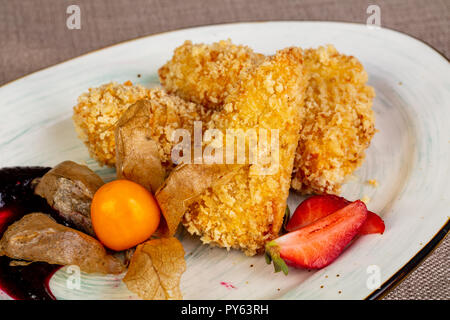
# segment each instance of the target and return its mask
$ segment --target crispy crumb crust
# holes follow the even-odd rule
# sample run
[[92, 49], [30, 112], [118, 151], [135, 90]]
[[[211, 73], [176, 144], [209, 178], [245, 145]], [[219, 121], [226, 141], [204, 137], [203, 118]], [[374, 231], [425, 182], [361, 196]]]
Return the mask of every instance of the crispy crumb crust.
[[277, 173], [270, 175], [260, 175], [258, 165], [243, 165], [229, 182], [215, 186], [209, 189], [194, 202], [185, 213], [183, 223], [189, 232], [200, 236], [203, 243], [212, 243], [223, 247], [241, 249], [248, 255], [253, 255], [263, 248], [265, 243], [278, 235], [283, 219], [288, 194], [295, 151], [298, 142], [302, 109], [297, 106], [302, 104], [306, 82], [303, 70], [301, 49], [289, 48], [279, 52], [251, 71], [243, 72], [239, 83], [226, 98], [223, 110], [213, 115], [211, 120], [215, 128], [222, 130], [233, 128], [241, 128], [245, 130], [252, 128], [281, 129], [279, 137], [280, 146], [279, 157], [280, 164]]
[[78, 99], [78, 103], [74, 108], [73, 120], [79, 137], [87, 146], [92, 157], [102, 165], [115, 166], [115, 143], [114, 132], [116, 124], [123, 113], [133, 104], [139, 100], [145, 99], [150, 101], [150, 122], [152, 130], [151, 135], [158, 145], [158, 149], [163, 165], [169, 167], [173, 165], [170, 158], [172, 148], [171, 135], [175, 129], [181, 128], [192, 130], [194, 121], [199, 120], [208, 121], [211, 112], [206, 110], [203, 106], [185, 101], [177, 96], [168, 94], [163, 89], [148, 89], [138, 85], [133, 85], [128, 80], [125, 84], [109, 83], [96, 88], [90, 88], [88, 92], [81, 95]]
[[[170, 171], [173, 165], [169, 159], [173, 144], [169, 139], [174, 129], [181, 128], [192, 130], [194, 120], [209, 121], [208, 127], [227, 128], [250, 128], [256, 126], [286, 128], [280, 135], [283, 150], [280, 176], [250, 176], [251, 166], [243, 166], [230, 183], [214, 186], [189, 208], [183, 223], [191, 233], [200, 235], [204, 243], [214, 243], [227, 248], [240, 248], [250, 255], [256, 253], [266, 242], [277, 234], [280, 227], [288, 190], [290, 172], [294, 155], [291, 151], [296, 144], [291, 128], [297, 126], [299, 130], [299, 141], [295, 156], [292, 187], [303, 193], [338, 193], [345, 177], [353, 172], [363, 161], [365, 152], [375, 131], [373, 112], [371, 108], [374, 95], [373, 89], [366, 85], [367, 75], [362, 66], [356, 58], [339, 54], [333, 46], [306, 50], [303, 57], [305, 75], [301, 84], [296, 82], [292, 65], [292, 56], [302, 60], [301, 54], [279, 56], [262, 63], [259, 55], [237, 61], [239, 72], [223, 73], [228, 63], [205, 63], [208, 68], [222, 71], [220, 89], [207, 77], [202, 80], [200, 71], [191, 68], [183, 76], [193, 73], [199, 88], [186, 86], [185, 97], [195, 101], [203, 101], [208, 107], [192, 103], [158, 89], [148, 89], [128, 83], [122, 84], [111, 83], [90, 90], [79, 98], [78, 104], [74, 109], [74, 122], [79, 136], [87, 145], [92, 156], [102, 164], [115, 165], [114, 126], [121, 114], [132, 104], [141, 99], [149, 99], [152, 103], [152, 138], [157, 141], [161, 160]], [[246, 47], [234, 46], [226, 41], [221, 51], [236, 50], [233, 54], [221, 53], [225, 60], [233, 59], [238, 51], [252, 51]], [[283, 108], [283, 92], [289, 92], [288, 96], [295, 96], [299, 116], [292, 115], [292, 101]], [[208, 46], [197, 54], [210, 56], [211, 50], [215, 45]], [[182, 64], [189, 62], [173, 58], [165, 67], [172, 63]], [[182, 45], [195, 51], [198, 45], [186, 44]], [[271, 72], [279, 75], [276, 81], [268, 76]], [[302, 102], [305, 79], [309, 80]], [[218, 107], [217, 101], [223, 102], [223, 108]], [[291, 72], [290, 78], [282, 78]], [[215, 111], [204, 111], [213, 107]], [[285, 85], [279, 86], [285, 80]]]
[[[372, 104], [374, 89], [366, 85], [367, 75], [362, 65], [355, 57], [339, 54], [332, 45], [304, 51], [305, 67], [309, 80], [305, 100], [307, 111], [302, 121], [302, 129], [295, 159], [291, 186], [302, 193], [339, 193], [346, 176], [351, 174], [363, 163], [365, 150], [368, 146], [375, 132]], [[228, 41], [223, 41], [209, 45], [199, 44], [194, 45], [188, 41], [175, 50], [173, 58], [160, 69], [160, 80], [165, 87], [186, 99], [218, 108], [228, 94], [238, 75], [237, 70], [244, 70], [260, 63], [262, 56], [245, 47], [233, 45]]]
[[221, 107], [226, 96], [228, 96], [233, 86], [238, 79], [241, 72], [255, 65], [264, 61], [264, 55], [254, 53], [249, 47], [240, 45], [234, 45], [228, 40], [224, 40], [209, 45], [205, 44], [194, 44], [190, 41], [186, 41], [183, 45], [175, 49], [172, 59], [159, 69], [159, 75], [161, 83], [168, 92], [176, 94], [186, 100], [201, 104], [207, 107], [212, 108]]
[[175, 166], [172, 162], [171, 153], [174, 146], [179, 141], [173, 141], [172, 136], [175, 130], [182, 128], [190, 132], [193, 138], [194, 124], [195, 121], [201, 121], [206, 122], [210, 120], [212, 111], [199, 104], [188, 102], [179, 97], [158, 89], [151, 91], [150, 104], [150, 127], [152, 128], [151, 137], [157, 143], [162, 164], [169, 172]]
[[344, 179], [360, 166], [364, 160], [365, 152], [375, 132], [372, 102], [375, 95], [373, 88], [366, 85], [368, 77], [362, 65], [355, 57], [340, 54], [332, 45], [315, 49], [305, 50], [304, 58], [306, 71], [309, 77], [305, 100], [306, 115], [302, 120], [302, 127], [294, 164], [292, 187], [303, 193], [339, 193]]
[[114, 130], [115, 124], [126, 109], [137, 101], [149, 97], [149, 90], [139, 85], [133, 86], [129, 81], [123, 84], [109, 83], [96, 88], [90, 88], [88, 92], [81, 95], [78, 99], [78, 103], [73, 109], [74, 112], [73, 117], [74, 125], [80, 139], [85, 143], [89, 150], [91, 156], [95, 159], [102, 165], [114, 166], [115, 160], [115, 153]]
[[[375, 132], [372, 105], [374, 89], [366, 85], [367, 75], [361, 63], [355, 57], [339, 54], [333, 46], [305, 50], [305, 67], [309, 80], [305, 98], [306, 112], [302, 122], [302, 129], [295, 159], [291, 186], [302, 193], [338, 193], [345, 178], [354, 172], [363, 162], [365, 149], [368, 147]], [[211, 114], [198, 104], [189, 104], [159, 90], [149, 90], [137, 85], [133, 86], [128, 82], [124, 85], [112, 83], [91, 89], [79, 97], [78, 105], [74, 109], [74, 123], [79, 136], [89, 148], [90, 154], [102, 164], [113, 166], [115, 162], [114, 125], [122, 113], [132, 104], [138, 100], [151, 98], [156, 107], [161, 99], [162, 109], [155, 108], [154, 127], [154, 138], [158, 143], [162, 161], [171, 167], [170, 154], [172, 144], [168, 138], [173, 130], [180, 127], [190, 129], [194, 120], [206, 121]], [[232, 89], [224, 90], [234, 83], [242, 71], [260, 63], [261, 55], [255, 54], [247, 47], [232, 45], [228, 40], [210, 45], [193, 45], [189, 41], [176, 50], [173, 58], [160, 71], [160, 76], [165, 73], [165, 84], [179, 94], [182, 90], [184, 98], [216, 106], [212, 101], [222, 102]], [[212, 82], [210, 78], [205, 76], [209, 71], [221, 80]], [[176, 78], [174, 70], [183, 70]], [[191, 60], [194, 51], [196, 59]]]

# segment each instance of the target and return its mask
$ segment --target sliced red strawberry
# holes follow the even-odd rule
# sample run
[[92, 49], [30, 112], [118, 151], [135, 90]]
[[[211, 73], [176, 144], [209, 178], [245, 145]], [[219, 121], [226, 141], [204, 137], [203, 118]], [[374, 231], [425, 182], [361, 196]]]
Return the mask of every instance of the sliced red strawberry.
[[365, 222], [360, 230], [359, 234], [363, 235], [370, 234], [378, 233], [383, 234], [385, 230], [385, 225], [383, 220], [376, 214], [374, 212], [368, 211], [368, 216], [366, 222]]
[[315, 195], [317, 196], [312, 196], [302, 202], [296, 209], [293, 215], [289, 221], [286, 227], [286, 231], [293, 231], [308, 225], [340, 209], [346, 206], [351, 202], [341, 197], [333, 195]]
[[[297, 208], [286, 226], [286, 230], [290, 232], [299, 229], [312, 223], [350, 204], [352, 202], [344, 198], [333, 195], [316, 195], [304, 200]], [[376, 214], [370, 211], [369, 212], [369, 216], [359, 234], [383, 233], [385, 229], [384, 221]]]
[[307, 226], [284, 235], [266, 244], [266, 257], [268, 264], [273, 259], [275, 272], [282, 271], [287, 274], [287, 265], [312, 269], [319, 269], [328, 265], [336, 259], [350, 242], [358, 233], [367, 218], [367, 209], [364, 203], [358, 200], [335, 212], [326, 216]]

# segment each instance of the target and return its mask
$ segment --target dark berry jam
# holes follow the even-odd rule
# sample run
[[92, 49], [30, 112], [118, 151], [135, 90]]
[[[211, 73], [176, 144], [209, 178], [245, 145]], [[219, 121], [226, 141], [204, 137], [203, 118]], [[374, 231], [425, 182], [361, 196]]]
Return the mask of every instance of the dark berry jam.
[[[16, 167], [0, 169], [0, 238], [9, 225], [18, 220], [26, 214], [34, 212], [41, 212], [50, 214], [57, 222], [68, 225], [47, 203], [44, 199], [34, 194], [33, 190], [34, 188], [32, 181], [36, 178], [43, 176], [51, 168], [43, 167]], [[62, 266], [49, 264], [42, 262], [36, 262], [22, 266], [9, 266], [13, 260], [5, 256], [0, 256], [0, 289], [15, 299], [34, 300], [44, 300], [55, 299], [48, 286], [51, 276]]]

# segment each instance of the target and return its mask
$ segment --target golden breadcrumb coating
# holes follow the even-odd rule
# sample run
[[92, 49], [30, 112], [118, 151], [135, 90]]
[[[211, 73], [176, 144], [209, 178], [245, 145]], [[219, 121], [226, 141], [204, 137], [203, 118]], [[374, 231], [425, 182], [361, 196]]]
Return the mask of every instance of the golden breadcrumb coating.
[[306, 81], [303, 71], [301, 50], [297, 48], [291, 48], [280, 51], [253, 70], [243, 72], [239, 83], [226, 98], [223, 109], [211, 116], [214, 127], [223, 131], [227, 129], [240, 129], [246, 130], [252, 128], [279, 129], [279, 165], [275, 174], [265, 175], [260, 174], [261, 167], [255, 164], [243, 165], [228, 182], [211, 187], [193, 203], [185, 214], [183, 223], [189, 232], [200, 236], [203, 243], [212, 243], [223, 247], [241, 249], [248, 255], [253, 255], [263, 248], [265, 243], [278, 235], [285, 211], [288, 194], [295, 151], [298, 141], [302, 111], [301, 105], [303, 100]]
[[147, 89], [139, 85], [133, 85], [128, 81], [123, 84], [111, 83], [105, 84], [97, 88], [90, 88], [88, 92], [81, 95], [78, 99], [78, 103], [74, 108], [73, 120], [79, 137], [87, 146], [91, 156], [102, 165], [115, 166], [115, 143], [114, 132], [117, 121], [127, 108], [139, 100], [146, 99], [150, 101], [152, 117], [150, 119], [152, 130], [152, 138], [157, 142], [162, 163], [171, 167], [170, 155], [173, 144], [171, 137], [173, 130], [180, 128], [191, 129], [195, 120], [209, 119], [208, 113], [203, 106], [188, 102], [174, 95], [170, 95], [161, 89]]
[[305, 50], [304, 59], [305, 68], [309, 77], [309, 81], [305, 99], [305, 116], [302, 120], [302, 127], [294, 164], [292, 187], [303, 193], [339, 193], [344, 179], [360, 166], [364, 159], [364, 151], [368, 147], [375, 132], [372, 102], [375, 94], [373, 88], [366, 85], [368, 77], [361, 63], [354, 57], [340, 54], [332, 45], [315, 49]]
[[[333, 46], [306, 50], [304, 58], [306, 71], [310, 79], [306, 93], [305, 102], [308, 111], [302, 121], [302, 129], [294, 165], [292, 187], [303, 193], [338, 193], [345, 178], [360, 166], [364, 159], [364, 151], [369, 145], [375, 131], [374, 124], [374, 115], [371, 107], [374, 94], [374, 89], [366, 85], [367, 75], [361, 63], [354, 57], [339, 54]], [[232, 45], [228, 40], [207, 46], [203, 44], [193, 45], [190, 41], [176, 49], [172, 60], [160, 69], [160, 79], [164, 86], [186, 99], [214, 106], [217, 111], [238, 77], [238, 71], [260, 63], [261, 55], [252, 52], [249, 48]], [[247, 58], [236, 59], [238, 50], [248, 53]], [[244, 53], [240, 57], [247, 57]]]
[[141, 86], [137, 85], [133, 86], [128, 80], [125, 84], [120, 84], [112, 82], [101, 86], [97, 88], [90, 88], [88, 92], [81, 95], [78, 99], [78, 103], [74, 108], [73, 120], [79, 137], [87, 146], [91, 156], [95, 159], [102, 165], [114, 166], [115, 160], [115, 149], [114, 134], [115, 124], [126, 109], [137, 101], [149, 97], [149, 90]]
[[174, 146], [179, 141], [173, 141], [172, 136], [175, 130], [180, 128], [185, 129], [190, 132], [193, 138], [194, 124], [195, 121], [201, 121], [206, 122], [210, 120], [212, 112], [201, 105], [186, 101], [179, 97], [168, 93], [160, 89], [150, 89], [150, 116], [151, 138], [157, 143], [161, 162], [166, 169], [170, 171], [175, 166], [172, 162], [171, 153]]
[[159, 69], [160, 82], [167, 91], [171, 93], [175, 93], [184, 99], [212, 108], [219, 107], [223, 104], [225, 98], [239, 77], [240, 73], [244, 70], [263, 61], [265, 56], [254, 53], [251, 49], [246, 46], [232, 44], [229, 40], [224, 40], [219, 42], [208, 45], [204, 44], [194, 44], [190, 41], [186, 41], [183, 45], [175, 49], [172, 59]]

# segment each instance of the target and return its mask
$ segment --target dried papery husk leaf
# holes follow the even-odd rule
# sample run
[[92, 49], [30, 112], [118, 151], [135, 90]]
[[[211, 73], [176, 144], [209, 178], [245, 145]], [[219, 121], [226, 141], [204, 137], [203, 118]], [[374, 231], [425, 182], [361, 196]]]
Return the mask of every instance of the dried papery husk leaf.
[[174, 237], [169, 238], [153, 239], [138, 246], [131, 260], [127, 273], [123, 279], [129, 290], [135, 293], [144, 300], [178, 300], [182, 299], [182, 294], [180, 288], [180, 280], [182, 275], [186, 269], [186, 265], [184, 257], [184, 250], [182, 244]]
[[116, 165], [117, 177], [120, 179], [127, 179], [138, 183], [154, 193], [164, 181], [166, 171], [161, 162], [157, 143], [151, 138], [150, 117], [150, 101], [146, 100], [140, 100], [126, 110], [119, 120], [117, 124], [115, 132], [116, 152]]
[[160, 236], [173, 236], [183, 216], [190, 204], [194, 202], [196, 198], [208, 189], [227, 182], [237, 171], [243, 165], [225, 165], [213, 164], [209, 165], [203, 164], [183, 164], [177, 166], [171, 173], [164, 183], [156, 193], [156, 198], [160, 207], [164, 218], [161, 222], [158, 231]]

